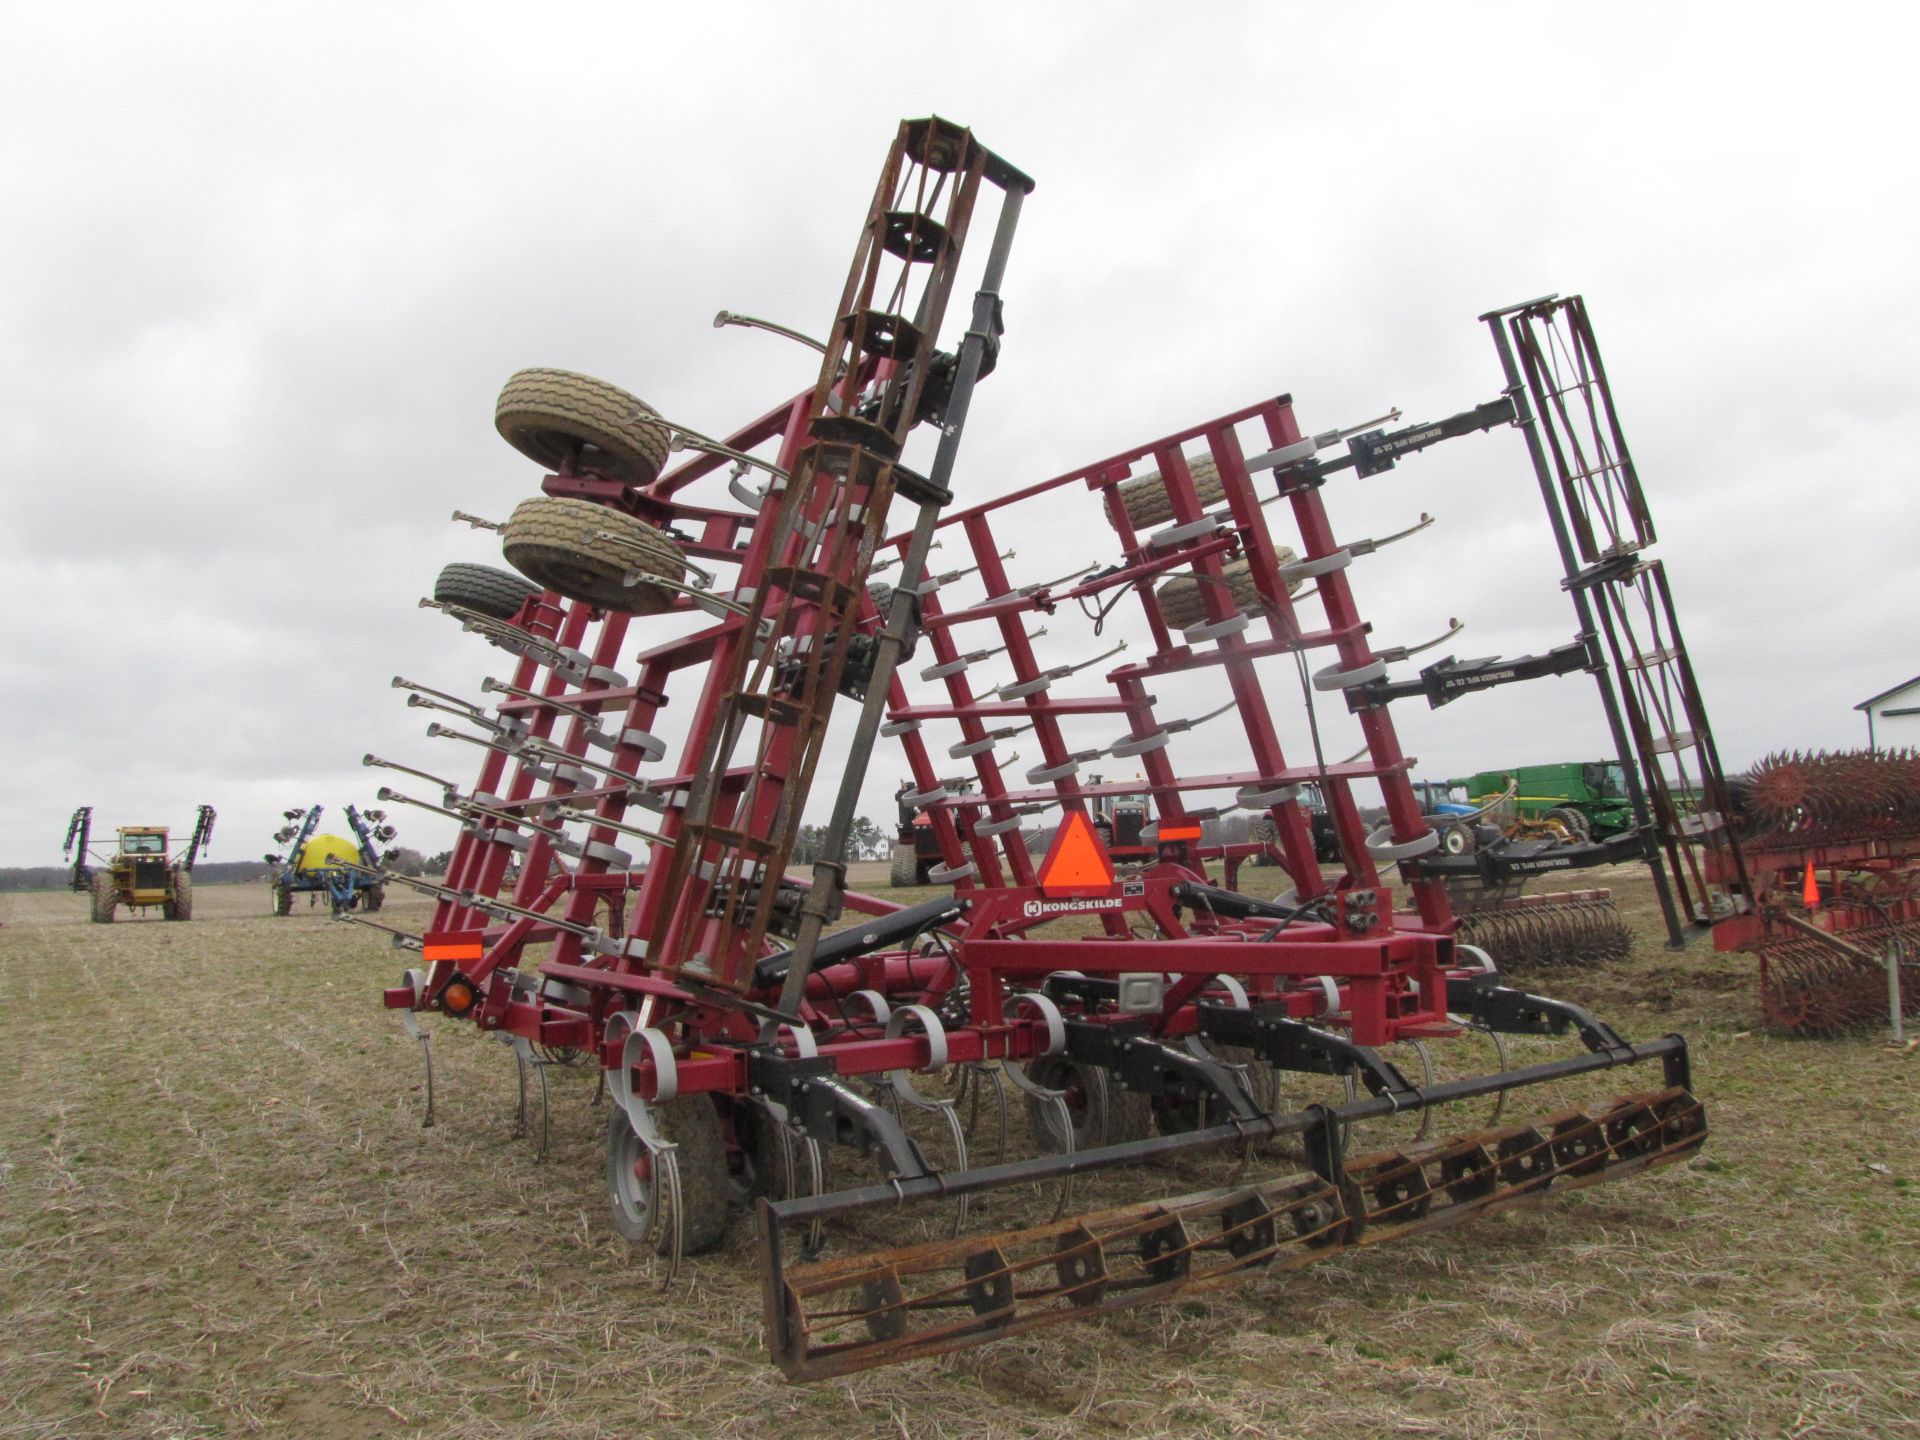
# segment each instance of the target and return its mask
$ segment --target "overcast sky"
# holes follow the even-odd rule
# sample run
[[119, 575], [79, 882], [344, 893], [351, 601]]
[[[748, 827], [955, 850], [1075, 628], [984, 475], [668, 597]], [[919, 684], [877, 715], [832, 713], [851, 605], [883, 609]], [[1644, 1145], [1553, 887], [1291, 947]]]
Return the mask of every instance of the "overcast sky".
[[[809, 354], [772, 337], [710, 326], [722, 307], [825, 332], [878, 165], [900, 117], [952, 117], [1036, 178], [1006, 280], [1006, 349], [975, 401], [955, 489], [978, 499], [1285, 391], [1311, 431], [1402, 408], [1411, 421], [1492, 399], [1501, 381], [1479, 312], [1551, 291], [1587, 296], [1724, 759], [1736, 769], [1774, 748], [1864, 744], [1856, 702], [1918, 674], [1916, 234], [1914, 19], [1903, 7], [1128, 4], [915, 7], [182, 4], [0, 7], [0, 696], [0, 865], [54, 864], [70, 810], [91, 802], [102, 825], [189, 821], [196, 801], [220, 807], [213, 859], [258, 857], [287, 807], [369, 801], [368, 749], [468, 780], [474, 754], [425, 737], [390, 676], [474, 694], [498, 654], [415, 602], [448, 559], [501, 564], [493, 537], [447, 523], [455, 507], [502, 519], [540, 476], [492, 431], [493, 398], [511, 371], [546, 364], [603, 376], [699, 430], [730, 429], [810, 382]], [[1461, 617], [1460, 654], [1537, 652], [1574, 632], [1523, 445], [1511, 430], [1442, 447], [1381, 480], [1330, 486], [1338, 534], [1397, 530], [1427, 509], [1439, 523], [1351, 572], [1381, 644], [1425, 639]], [[1395, 717], [1425, 775], [1603, 753], [1592, 683], [1578, 676]], [[1080, 560], [1070, 519], [1017, 543], [1016, 579], [1046, 579]], [[396, 814], [404, 843], [438, 850], [450, 833], [429, 817]], [[1082, 659], [1098, 647], [1063, 621], [1048, 657]], [[875, 767], [869, 813], [884, 818], [898, 763]]]

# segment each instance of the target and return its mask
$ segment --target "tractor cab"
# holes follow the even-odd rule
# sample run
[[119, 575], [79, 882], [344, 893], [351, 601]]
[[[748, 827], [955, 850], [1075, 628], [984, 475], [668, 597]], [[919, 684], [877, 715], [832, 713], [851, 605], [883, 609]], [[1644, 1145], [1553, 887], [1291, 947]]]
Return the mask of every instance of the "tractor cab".
[[118, 893], [118, 904], [135, 907], [169, 904], [172, 898], [169, 858], [169, 831], [167, 827], [140, 826], [118, 828], [118, 851], [110, 868]]

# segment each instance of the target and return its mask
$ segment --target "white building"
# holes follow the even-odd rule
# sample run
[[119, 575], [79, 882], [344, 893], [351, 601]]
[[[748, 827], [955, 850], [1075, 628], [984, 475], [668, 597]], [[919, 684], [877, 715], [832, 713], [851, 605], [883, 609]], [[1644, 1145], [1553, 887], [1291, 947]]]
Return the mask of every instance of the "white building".
[[1869, 698], [1853, 707], [1866, 713], [1870, 748], [1882, 750], [1910, 747], [1920, 748], [1920, 675], [1900, 685]]

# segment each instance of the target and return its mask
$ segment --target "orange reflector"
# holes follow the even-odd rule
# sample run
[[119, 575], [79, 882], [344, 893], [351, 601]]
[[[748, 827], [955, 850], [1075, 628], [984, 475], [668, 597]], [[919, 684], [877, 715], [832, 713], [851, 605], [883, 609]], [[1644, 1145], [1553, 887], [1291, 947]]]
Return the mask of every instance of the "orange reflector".
[[1202, 838], [1202, 827], [1198, 825], [1169, 827], [1163, 825], [1158, 831], [1158, 838], [1161, 842], [1198, 840]]
[[1813, 863], [1810, 859], [1806, 864], [1803, 882], [1803, 903], [1810, 908], [1817, 908], [1822, 901]]
[[428, 932], [422, 938], [422, 956], [429, 961], [459, 961], [480, 959], [484, 953], [483, 932], [475, 930]]
[[464, 977], [457, 976], [442, 990], [439, 1003], [446, 1012], [455, 1016], [463, 1015], [472, 1008], [477, 998], [476, 993], [472, 986]]
[[1078, 811], [1068, 814], [1057, 832], [1039, 871], [1040, 888], [1049, 896], [1104, 895], [1114, 887], [1115, 873], [1107, 852], [1086, 816]]

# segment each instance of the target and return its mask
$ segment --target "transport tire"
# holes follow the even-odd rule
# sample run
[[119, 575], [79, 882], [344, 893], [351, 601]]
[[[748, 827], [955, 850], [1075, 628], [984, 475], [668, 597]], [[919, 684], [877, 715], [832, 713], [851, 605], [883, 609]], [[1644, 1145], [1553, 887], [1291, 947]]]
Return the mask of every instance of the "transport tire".
[[90, 903], [90, 915], [92, 923], [113, 923], [118, 899], [110, 871], [103, 870], [94, 874], [91, 880]]
[[[722, 1238], [727, 1222], [730, 1181], [725, 1142], [719, 1113], [709, 1097], [695, 1093], [654, 1108], [654, 1117], [664, 1137], [676, 1145], [684, 1220], [684, 1253], [691, 1255], [711, 1250]], [[665, 1234], [651, 1236], [654, 1218], [648, 1195], [648, 1186], [637, 1167], [651, 1159], [622, 1109], [615, 1107], [608, 1121], [605, 1171], [614, 1230], [636, 1247], [651, 1244], [663, 1255], [668, 1244]]]
[[[1165, 482], [1157, 470], [1121, 483], [1118, 488], [1121, 502], [1130, 522], [1136, 530], [1157, 526], [1174, 519], [1173, 505]], [[1189, 471], [1203, 508], [1211, 506], [1225, 499], [1224, 486], [1211, 455], [1187, 460]]]
[[[1242, 613], [1259, 614], [1265, 607], [1254, 581], [1249, 560], [1243, 557], [1224, 563], [1223, 582], [1205, 579], [1190, 573], [1178, 574], [1161, 585], [1155, 594], [1168, 627], [1178, 630], [1207, 620], [1203, 587], [1212, 588], [1224, 583], [1234, 607]], [[1290, 547], [1275, 546], [1276, 564], [1292, 564], [1298, 557]], [[1287, 587], [1289, 595], [1296, 593], [1303, 582], [1296, 581]]]
[[556, 471], [571, 457], [579, 468], [602, 471], [632, 486], [645, 486], [657, 476], [668, 455], [670, 430], [653, 408], [616, 386], [575, 372], [546, 368], [529, 368], [515, 373], [505, 384], [496, 402], [496, 428], [509, 444], [535, 462]]
[[443, 567], [434, 584], [433, 599], [439, 603], [457, 605], [496, 619], [510, 620], [519, 612], [525, 600], [539, 596], [540, 589], [518, 575], [494, 567], [456, 562]]
[[505, 558], [536, 585], [603, 609], [640, 615], [658, 613], [674, 605], [675, 591], [642, 580], [630, 586], [624, 582], [629, 571], [684, 583], [685, 559], [679, 547], [655, 526], [618, 510], [591, 501], [542, 495], [522, 501], [502, 531]]
[[1441, 850], [1447, 855], [1468, 855], [1474, 853], [1476, 847], [1475, 838], [1469, 825], [1456, 823], [1441, 830]]
[[192, 919], [193, 905], [193, 889], [191, 875], [183, 870], [173, 876], [173, 897], [164, 908], [165, 918], [171, 921], [188, 921]]

